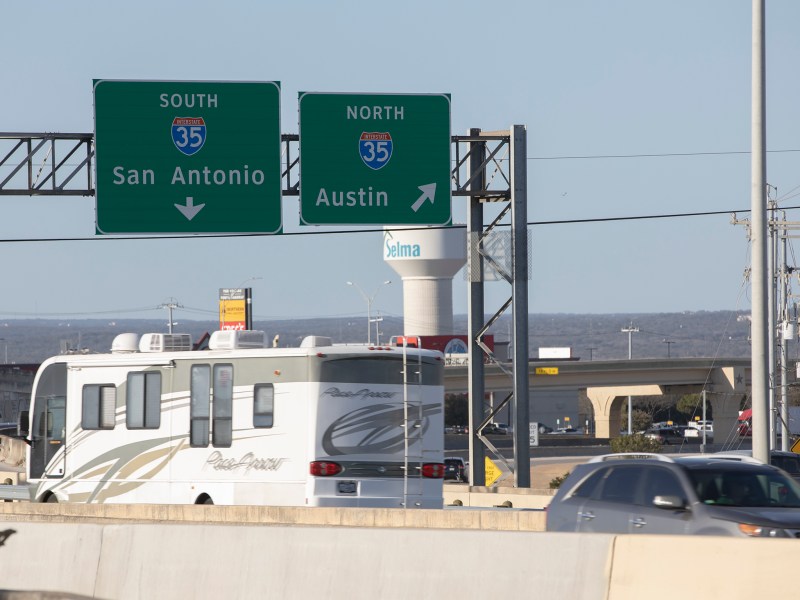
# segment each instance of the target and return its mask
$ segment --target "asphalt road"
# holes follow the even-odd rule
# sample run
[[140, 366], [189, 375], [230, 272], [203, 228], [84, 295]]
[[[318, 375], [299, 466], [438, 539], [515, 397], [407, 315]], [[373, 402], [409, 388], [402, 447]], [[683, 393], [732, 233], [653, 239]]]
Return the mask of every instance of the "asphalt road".
[[[530, 458], [592, 456], [611, 453], [607, 440], [596, 440], [582, 436], [554, 436], [560, 439], [554, 440], [540, 438], [540, 446], [530, 448]], [[468, 460], [469, 436], [464, 434], [445, 434], [445, 452], [447, 456], [459, 456]], [[513, 458], [513, 436], [507, 435], [489, 435], [489, 439], [501, 453], [504, 458]], [[701, 453], [701, 447], [699, 443], [678, 442], [662, 446], [662, 453], [666, 454], [679, 453]], [[742, 439], [740, 444], [737, 440], [737, 449], [751, 449], [751, 439]], [[706, 451], [713, 452], [723, 450], [723, 444], [707, 444]], [[548, 438], [545, 434], [542, 438]]]
[[[546, 489], [553, 478], [557, 476], [562, 476], [573, 468], [575, 464], [583, 462], [594, 456], [611, 453], [608, 440], [597, 440], [583, 436], [568, 436], [558, 435], [551, 438], [546, 435], [540, 437], [540, 446], [530, 448], [531, 474], [531, 488]], [[470, 436], [461, 434], [445, 434], [445, 456], [458, 456], [469, 462], [468, 447]], [[513, 436], [492, 435], [488, 438], [498, 449], [513, 471], [514, 467], [513, 446]], [[701, 452], [701, 444], [675, 440], [679, 442], [662, 446], [661, 452], [665, 454], [696, 454]], [[741, 449], [751, 449], [750, 439], [736, 440], [736, 448]], [[732, 448], [723, 448], [724, 444], [715, 445], [709, 444], [705, 447], [708, 453]], [[513, 485], [513, 478], [503, 477], [498, 485]], [[499, 461], [495, 460], [497, 467], [505, 473], [509, 470]], [[495, 459], [491, 452], [487, 450], [486, 456]]]

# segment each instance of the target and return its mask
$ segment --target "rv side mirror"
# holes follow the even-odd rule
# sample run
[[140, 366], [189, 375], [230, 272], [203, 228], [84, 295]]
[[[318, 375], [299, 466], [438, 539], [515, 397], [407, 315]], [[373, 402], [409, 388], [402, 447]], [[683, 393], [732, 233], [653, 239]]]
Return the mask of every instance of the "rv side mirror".
[[20, 411], [18, 416], [17, 429], [17, 433], [18, 437], [26, 438], [29, 433], [29, 411]]

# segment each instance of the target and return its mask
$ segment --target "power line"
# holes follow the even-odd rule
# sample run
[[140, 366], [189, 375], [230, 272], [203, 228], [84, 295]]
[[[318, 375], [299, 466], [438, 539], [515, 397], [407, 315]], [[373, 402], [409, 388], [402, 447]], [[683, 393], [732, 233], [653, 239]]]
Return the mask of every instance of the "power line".
[[[573, 155], [534, 157], [528, 157], [527, 160], [534, 161], [565, 160], [617, 159], [645, 158], [682, 157], [707, 156], [742, 155], [750, 155], [751, 151], [719, 151], [717, 152], [695, 152], [673, 153], [645, 153], [631, 154], [609, 155]], [[800, 149], [784, 149], [778, 150], [767, 151], [767, 153], [787, 153], [800, 152]]]
[[[280, 234], [260, 233], [247, 233], [179, 235], [98, 236], [90, 237], [36, 238], [20, 238], [0, 240], [0, 244], [5, 243], [76, 242], [97, 242], [155, 240], [172, 240], [176, 239], [191, 240], [210, 239], [276, 237], [307, 236], [372, 233], [384, 233], [383, 227], [379, 228], [345, 229], [333, 231], [311, 231], [285, 232]], [[736, 213], [750, 213], [750, 208], [715, 211], [653, 214], [618, 217], [603, 217], [580, 219], [572, 219], [541, 221], [529, 221], [526, 226], [539, 226], [588, 223], [599, 223], [712, 216]], [[443, 229], [466, 228], [466, 225], [435, 226], [429, 226], [429, 229]], [[784, 206], [770, 210], [789, 210], [800, 209], [800, 206]], [[392, 227], [395, 231], [415, 230], [419, 227]], [[500, 224], [499, 226], [508, 226], [508, 224]]]

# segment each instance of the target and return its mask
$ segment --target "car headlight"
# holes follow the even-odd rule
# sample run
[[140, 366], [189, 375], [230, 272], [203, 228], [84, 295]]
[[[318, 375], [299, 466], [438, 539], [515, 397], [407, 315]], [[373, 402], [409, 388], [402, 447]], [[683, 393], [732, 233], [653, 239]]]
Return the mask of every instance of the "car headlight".
[[743, 523], [739, 523], [738, 526], [739, 530], [746, 535], [752, 537], [764, 537], [781, 538], [788, 537], [786, 533], [783, 529], [777, 528], [767, 527]]

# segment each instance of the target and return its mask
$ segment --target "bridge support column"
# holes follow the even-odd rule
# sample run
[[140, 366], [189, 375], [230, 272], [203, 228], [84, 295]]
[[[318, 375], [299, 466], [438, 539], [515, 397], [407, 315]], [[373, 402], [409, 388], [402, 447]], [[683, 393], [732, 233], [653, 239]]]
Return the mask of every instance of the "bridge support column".
[[744, 367], [721, 367], [713, 370], [711, 378], [712, 385], [708, 386], [707, 400], [713, 410], [714, 438], [714, 444], [730, 444], [738, 438], [737, 423], [742, 398], [746, 391], [744, 377]]
[[587, 388], [587, 396], [594, 408], [596, 428], [595, 436], [599, 438], [613, 438], [619, 436], [622, 422], [621, 416], [623, 403], [628, 396], [642, 396], [663, 395], [663, 389], [657, 385], [636, 385], [632, 386], [597, 387]]
[[614, 391], [609, 391], [603, 388], [588, 388], [586, 391], [587, 397], [591, 403], [594, 411], [595, 427], [595, 437], [600, 438], [605, 438], [618, 437], [621, 425], [621, 412], [623, 397], [616, 395]]

